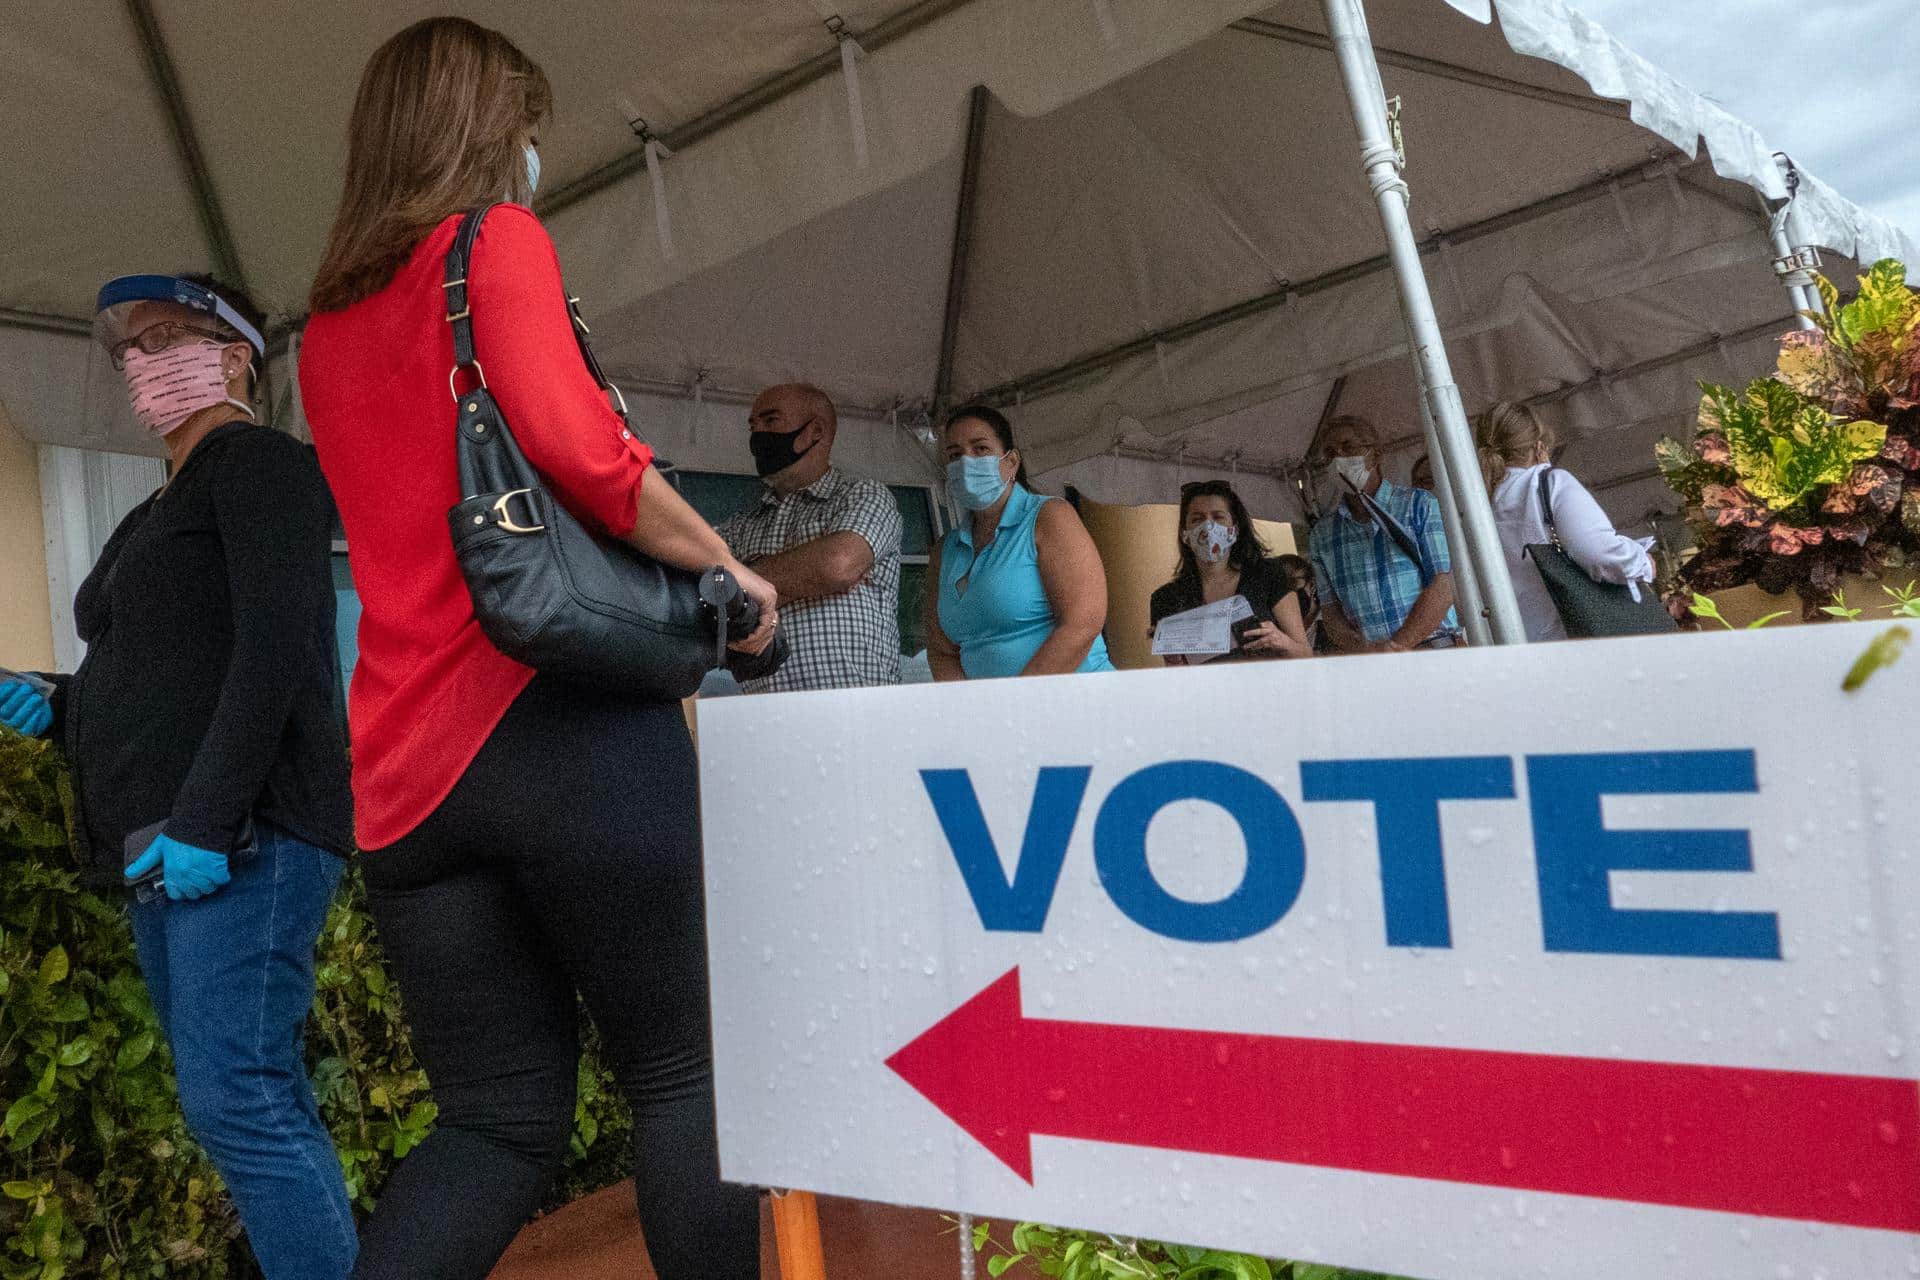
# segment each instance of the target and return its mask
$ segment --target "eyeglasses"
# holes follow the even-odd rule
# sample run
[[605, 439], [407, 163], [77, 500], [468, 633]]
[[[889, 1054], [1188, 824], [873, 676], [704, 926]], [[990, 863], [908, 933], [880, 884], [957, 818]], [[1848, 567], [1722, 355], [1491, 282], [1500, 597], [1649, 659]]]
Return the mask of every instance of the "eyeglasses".
[[161, 321], [108, 348], [109, 358], [114, 370], [124, 370], [127, 352], [136, 345], [144, 354], [158, 354], [181, 342], [181, 335], [191, 335], [225, 344], [241, 340], [220, 332], [179, 321]]

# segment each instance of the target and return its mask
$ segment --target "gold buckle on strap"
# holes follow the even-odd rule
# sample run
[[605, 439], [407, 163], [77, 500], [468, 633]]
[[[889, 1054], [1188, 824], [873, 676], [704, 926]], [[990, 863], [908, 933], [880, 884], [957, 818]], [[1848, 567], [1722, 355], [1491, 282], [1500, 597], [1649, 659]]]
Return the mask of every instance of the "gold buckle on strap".
[[546, 530], [544, 523], [525, 527], [514, 520], [508, 509], [509, 502], [516, 497], [528, 496], [534, 491], [530, 488], [524, 488], [503, 493], [492, 505], [496, 526], [514, 534], [529, 534]]

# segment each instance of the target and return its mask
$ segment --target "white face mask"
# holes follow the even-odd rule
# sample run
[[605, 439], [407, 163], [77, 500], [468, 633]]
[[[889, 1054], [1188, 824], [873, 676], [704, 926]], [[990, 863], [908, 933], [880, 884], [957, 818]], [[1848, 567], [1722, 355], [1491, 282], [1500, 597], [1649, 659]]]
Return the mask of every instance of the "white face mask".
[[530, 144], [525, 144], [523, 148], [525, 169], [528, 189], [530, 195], [537, 191], [540, 174], [540, 158], [538, 150]]
[[1237, 531], [1231, 526], [1212, 519], [1189, 527], [1183, 535], [1185, 542], [1200, 562], [1207, 564], [1217, 564], [1226, 559], [1237, 540]]
[[1316, 512], [1324, 517], [1334, 514], [1348, 496], [1356, 492], [1364, 492], [1371, 476], [1371, 470], [1364, 455], [1346, 455], [1328, 461], [1315, 473], [1311, 498]]
[[1355, 490], [1364, 491], [1371, 477], [1371, 469], [1365, 455], [1346, 455], [1334, 459], [1332, 465], [1333, 471], [1348, 482]]

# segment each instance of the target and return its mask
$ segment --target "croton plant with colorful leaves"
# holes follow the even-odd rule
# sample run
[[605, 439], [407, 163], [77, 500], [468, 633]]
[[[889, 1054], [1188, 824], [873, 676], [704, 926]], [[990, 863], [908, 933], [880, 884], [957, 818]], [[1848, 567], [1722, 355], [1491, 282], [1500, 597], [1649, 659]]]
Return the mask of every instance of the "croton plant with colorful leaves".
[[1784, 337], [1775, 374], [1739, 389], [1705, 383], [1696, 434], [1688, 445], [1668, 438], [1656, 446], [1656, 458], [1668, 482], [1686, 502], [1700, 548], [1681, 570], [1676, 599], [1753, 583], [1772, 593], [1797, 592], [1806, 618], [1817, 618], [1848, 575], [1878, 576], [1920, 565], [1920, 293], [1908, 287], [1904, 265], [1887, 259], [1862, 276], [1858, 296], [1844, 305], [1830, 280], [1818, 280], [1825, 307], [1816, 328]]

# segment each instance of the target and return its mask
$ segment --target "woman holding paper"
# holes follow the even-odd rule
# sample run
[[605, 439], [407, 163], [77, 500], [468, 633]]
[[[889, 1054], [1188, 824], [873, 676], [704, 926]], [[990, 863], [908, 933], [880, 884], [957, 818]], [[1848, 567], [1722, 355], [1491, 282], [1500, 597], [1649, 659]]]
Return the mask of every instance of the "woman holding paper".
[[1226, 651], [1161, 654], [1171, 666], [1211, 660], [1244, 660], [1307, 657], [1313, 653], [1306, 631], [1300, 594], [1260, 541], [1245, 505], [1229, 483], [1215, 480], [1190, 482], [1181, 489], [1178, 544], [1179, 566], [1173, 579], [1153, 593], [1149, 617], [1156, 633], [1165, 620], [1238, 601], [1228, 613], [1230, 646]]
[[1113, 670], [1103, 637], [1107, 600], [1105, 576], [1098, 550], [1071, 504], [1032, 493], [1007, 417], [988, 406], [972, 406], [955, 411], [944, 430], [948, 495], [960, 519], [933, 554], [930, 571], [938, 589], [927, 596], [926, 625], [930, 666], [936, 681]]

